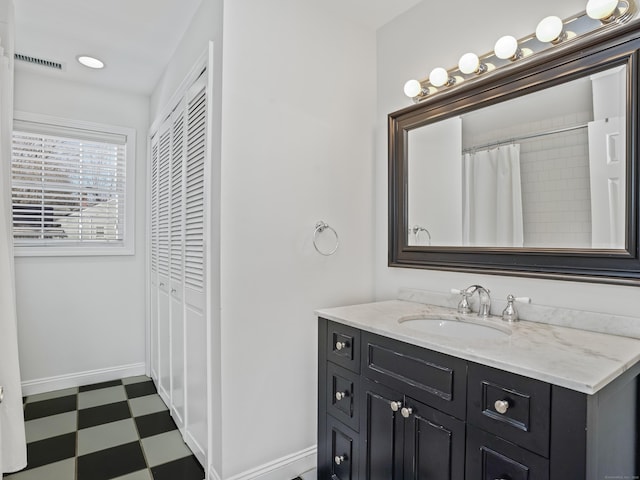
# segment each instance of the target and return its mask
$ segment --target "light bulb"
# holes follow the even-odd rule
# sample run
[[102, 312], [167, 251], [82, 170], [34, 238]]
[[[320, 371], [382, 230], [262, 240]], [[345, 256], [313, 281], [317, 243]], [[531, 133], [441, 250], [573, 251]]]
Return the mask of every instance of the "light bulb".
[[500, 59], [516, 59], [518, 52], [518, 43], [516, 39], [512, 36], [502, 36], [496, 43], [494, 48], [494, 52], [496, 56]]
[[445, 69], [441, 67], [437, 67], [430, 72], [429, 79], [430, 83], [435, 87], [439, 87], [443, 86], [449, 82], [449, 77], [448, 73]]
[[540, 21], [536, 29], [536, 37], [540, 42], [547, 43], [554, 43], [561, 39], [563, 32], [564, 25], [561, 19], [556, 16], [549, 16]]
[[422, 86], [418, 80], [413, 79], [406, 82], [404, 86], [404, 92], [407, 97], [413, 98], [419, 95], [422, 91]]
[[83, 55], [77, 57], [77, 61], [83, 65], [90, 68], [96, 69], [100, 69], [104, 68], [104, 63], [100, 60], [94, 57]]
[[481, 66], [479, 58], [476, 54], [472, 53], [466, 53], [459, 59], [458, 67], [461, 72], [465, 74], [470, 74], [478, 72]]
[[598, 20], [605, 20], [609, 18], [613, 15], [617, 8], [620, 0], [589, 0], [586, 7], [586, 12], [589, 17]]

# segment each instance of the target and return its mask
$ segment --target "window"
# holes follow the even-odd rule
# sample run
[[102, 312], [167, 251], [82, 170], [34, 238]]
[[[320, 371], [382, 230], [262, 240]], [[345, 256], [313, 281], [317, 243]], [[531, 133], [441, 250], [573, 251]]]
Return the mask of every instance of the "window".
[[133, 203], [135, 130], [127, 128], [109, 126], [22, 113], [17, 113], [14, 122], [12, 150], [12, 194], [14, 246], [16, 255], [115, 255], [133, 254]]

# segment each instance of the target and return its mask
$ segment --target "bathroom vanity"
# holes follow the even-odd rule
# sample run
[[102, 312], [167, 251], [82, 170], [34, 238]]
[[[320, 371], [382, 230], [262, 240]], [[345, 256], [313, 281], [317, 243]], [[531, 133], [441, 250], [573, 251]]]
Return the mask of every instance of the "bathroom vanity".
[[[318, 479], [338, 480], [376, 479], [493, 480], [590, 480], [612, 478], [638, 478], [640, 467], [638, 456], [638, 376], [640, 372], [640, 339], [570, 328], [556, 324], [526, 321], [506, 325], [498, 316], [483, 320], [472, 314], [461, 316], [453, 308], [410, 301], [397, 300], [316, 311], [319, 317]], [[598, 321], [589, 323], [596, 330]]]

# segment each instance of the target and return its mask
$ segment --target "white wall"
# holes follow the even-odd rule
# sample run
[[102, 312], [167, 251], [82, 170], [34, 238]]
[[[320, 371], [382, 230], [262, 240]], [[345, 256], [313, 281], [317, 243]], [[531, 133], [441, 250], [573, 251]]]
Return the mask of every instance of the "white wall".
[[[317, 323], [313, 309], [372, 300], [373, 288], [372, 243], [372, 178], [375, 106], [375, 33], [326, 13], [320, 3], [291, 0], [234, 0], [225, 2], [222, 134], [222, 317], [223, 479], [316, 445], [317, 360]], [[316, 221], [326, 220], [339, 233], [341, 245], [335, 256], [323, 257], [314, 251], [311, 239]], [[279, 478], [292, 478], [283, 472]]]
[[563, 18], [584, 10], [583, 0], [520, 2], [501, 0], [490, 0], [482, 2], [466, 2], [460, 7], [461, 14], [453, 17], [448, 3], [436, 3], [425, 0], [378, 31], [378, 96], [375, 193], [376, 197], [376, 245], [375, 249], [376, 295], [378, 299], [394, 298], [399, 287], [412, 287], [446, 292], [452, 287], [461, 288], [474, 283], [479, 283], [491, 289], [493, 297], [504, 299], [508, 293], [530, 296], [536, 304], [563, 306], [624, 315], [637, 315], [635, 304], [629, 300], [637, 296], [637, 288], [594, 284], [434, 271], [391, 268], [387, 267], [387, 195], [386, 114], [411, 104], [402, 91], [404, 83], [408, 78], [424, 77], [434, 66], [453, 67], [464, 52], [473, 50], [480, 54], [491, 51], [498, 36], [509, 34], [519, 38], [533, 32], [539, 20], [548, 15], [557, 15]]
[[[90, 371], [135, 366], [142, 374], [145, 360], [145, 241], [146, 134], [148, 127], [148, 97], [99, 89], [25, 71], [15, 71], [15, 110], [135, 128], [137, 132], [136, 165], [136, 204], [135, 255], [102, 257], [16, 257], [16, 278], [20, 358], [22, 379], [33, 391], [45, 390], [69, 383], [91, 381], [101, 377], [73, 378]], [[110, 374], [115, 378], [131, 369]]]

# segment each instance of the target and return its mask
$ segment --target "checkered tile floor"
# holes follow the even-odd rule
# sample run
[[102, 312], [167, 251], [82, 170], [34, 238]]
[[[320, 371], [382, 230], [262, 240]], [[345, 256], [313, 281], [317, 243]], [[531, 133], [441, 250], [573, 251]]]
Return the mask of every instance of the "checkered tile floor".
[[150, 379], [143, 376], [25, 397], [25, 421], [27, 441], [28, 467], [20, 472], [4, 476], [3, 480], [200, 480], [204, 478], [203, 469], [187, 447]]

